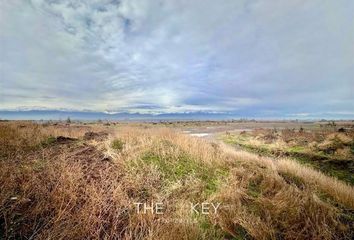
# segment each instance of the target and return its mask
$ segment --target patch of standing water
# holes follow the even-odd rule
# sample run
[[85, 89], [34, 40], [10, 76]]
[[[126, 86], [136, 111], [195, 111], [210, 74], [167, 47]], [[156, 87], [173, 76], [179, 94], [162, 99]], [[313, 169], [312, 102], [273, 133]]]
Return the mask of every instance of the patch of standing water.
[[209, 133], [193, 133], [189, 135], [199, 137], [204, 137], [210, 135]]

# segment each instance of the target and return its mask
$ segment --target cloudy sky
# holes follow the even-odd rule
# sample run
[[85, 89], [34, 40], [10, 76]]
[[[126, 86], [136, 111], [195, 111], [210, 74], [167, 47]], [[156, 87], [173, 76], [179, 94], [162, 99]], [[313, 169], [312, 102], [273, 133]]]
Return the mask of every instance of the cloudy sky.
[[208, 112], [225, 112], [241, 114], [247, 116], [260, 115], [292, 117], [317, 116], [354, 116], [354, 1], [350, 0], [193, 0], [90, 0], [85, 1], [71, 0], [0, 0], [0, 110], [33, 109], [60, 109], [117, 112], [163, 113], [203, 111]]

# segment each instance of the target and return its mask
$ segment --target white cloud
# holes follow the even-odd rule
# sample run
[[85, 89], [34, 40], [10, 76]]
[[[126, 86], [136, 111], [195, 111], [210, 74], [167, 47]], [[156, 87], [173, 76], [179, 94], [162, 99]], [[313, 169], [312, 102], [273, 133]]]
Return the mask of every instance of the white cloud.
[[354, 2], [348, 0], [330, 1], [276, 1], [235, 1], [231, 0], [215, 1], [209, 0], [181, 1], [128, 0], [78, 1], [62, 0], [52, 1], [38, 0], [26, 1], [16, 0], [12, 1], [0, 1], [0, 62], [1, 66], [0, 85], [0, 109], [12, 109], [21, 107], [67, 108], [80, 110], [87, 109], [112, 112], [126, 110], [144, 112], [225, 111], [246, 113], [275, 112], [282, 114], [318, 111], [323, 112], [348, 111], [354, 107], [352, 91], [354, 87], [354, 31], [352, 27]]

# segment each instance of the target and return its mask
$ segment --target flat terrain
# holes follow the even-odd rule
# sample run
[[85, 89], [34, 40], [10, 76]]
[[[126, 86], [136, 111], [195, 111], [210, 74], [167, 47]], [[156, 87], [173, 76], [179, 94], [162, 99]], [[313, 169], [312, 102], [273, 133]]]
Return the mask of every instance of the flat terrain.
[[85, 238], [100, 239], [353, 239], [354, 222], [353, 149], [353, 122], [278, 122], [230, 121], [135, 123], [105, 122], [89, 123], [49, 122], [41, 123], [5, 121], [0, 123], [0, 239], [81, 239]]

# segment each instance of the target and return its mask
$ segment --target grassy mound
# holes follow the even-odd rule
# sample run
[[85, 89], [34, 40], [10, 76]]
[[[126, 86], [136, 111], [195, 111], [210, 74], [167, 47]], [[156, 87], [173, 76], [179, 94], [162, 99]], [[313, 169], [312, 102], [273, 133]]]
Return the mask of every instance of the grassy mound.
[[299, 131], [291, 129], [276, 130], [264, 129], [259, 129], [249, 132], [244, 132], [232, 134], [221, 135], [221, 139], [227, 143], [239, 146], [245, 149], [265, 156], [278, 157], [290, 157], [302, 163], [310, 166], [338, 179], [345, 181], [354, 186], [354, 151], [352, 151], [354, 144], [354, 130], [348, 130], [344, 133], [331, 130], [313, 131]]

